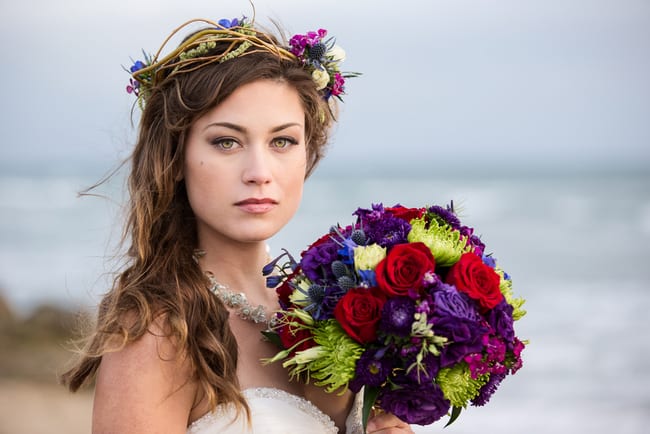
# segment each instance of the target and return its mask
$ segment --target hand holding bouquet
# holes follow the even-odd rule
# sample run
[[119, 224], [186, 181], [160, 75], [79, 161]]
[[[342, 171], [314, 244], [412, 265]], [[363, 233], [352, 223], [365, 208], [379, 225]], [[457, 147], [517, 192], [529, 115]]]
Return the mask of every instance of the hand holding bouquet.
[[[451, 411], [450, 424], [468, 404], [485, 405], [506, 375], [515, 373], [522, 365], [520, 354], [525, 345], [515, 335], [513, 323], [525, 314], [521, 307], [525, 300], [513, 298], [511, 278], [501, 269], [471, 228], [462, 226], [451, 205], [447, 207], [407, 208], [399, 206], [388, 208], [378, 205], [356, 211], [357, 223], [344, 227], [336, 226], [305, 250], [297, 263], [287, 251], [264, 269], [268, 285], [277, 289], [281, 309], [276, 315], [274, 329], [265, 335], [279, 343], [283, 350], [267, 362], [282, 361], [292, 377], [299, 377], [323, 387], [329, 392], [364, 391], [364, 427], [372, 406], [391, 413], [408, 423], [426, 425], [433, 423]], [[278, 263], [286, 255], [287, 263]]]

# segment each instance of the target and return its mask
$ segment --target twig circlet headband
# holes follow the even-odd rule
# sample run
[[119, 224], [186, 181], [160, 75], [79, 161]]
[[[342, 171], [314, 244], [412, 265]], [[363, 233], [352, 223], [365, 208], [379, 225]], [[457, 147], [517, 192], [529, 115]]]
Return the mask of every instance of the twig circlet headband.
[[[174, 30], [163, 42], [156, 54], [152, 56], [143, 51], [144, 60], [136, 60], [130, 68], [131, 78], [126, 90], [137, 97], [139, 106], [143, 109], [151, 89], [175, 74], [191, 72], [204, 66], [214, 63], [221, 63], [238, 57], [261, 52], [271, 53], [281, 59], [300, 62], [311, 75], [318, 89], [327, 101], [332, 95], [340, 100], [345, 91], [345, 79], [361, 75], [357, 73], [341, 72], [339, 65], [345, 58], [345, 51], [334, 43], [333, 38], [326, 38], [328, 32], [323, 29], [295, 35], [289, 41], [289, 47], [284, 47], [274, 42], [272, 37], [253, 28], [245, 17], [241, 19], [223, 19], [216, 22], [205, 19], [191, 19]], [[190, 35], [175, 49], [163, 56], [162, 52], [173, 37], [195, 23], [202, 23], [208, 26]], [[225, 49], [215, 53], [217, 42], [225, 45]]]

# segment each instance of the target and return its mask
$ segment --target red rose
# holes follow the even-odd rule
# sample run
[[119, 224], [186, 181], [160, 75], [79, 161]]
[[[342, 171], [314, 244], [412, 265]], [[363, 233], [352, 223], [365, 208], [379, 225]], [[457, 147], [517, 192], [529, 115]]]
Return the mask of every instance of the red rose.
[[492, 268], [485, 264], [480, 257], [473, 253], [466, 253], [461, 256], [459, 261], [450, 268], [445, 282], [453, 285], [460, 291], [464, 292], [469, 296], [479, 302], [480, 306], [487, 310], [491, 309], [501, 302], [503, 296], [500, 290], [500, 277]]
[[289, 282], [290, 279], [286, 279], [281, 285], [276, 288], [276, 293], [278, 296], [280, 302], [286, 306], [291, 305], [290, 296], [293, 292], [293, 288], [291, 286]]
[[[277, 329], [279, 337], [284, 348], [288, 349], [300, 342], [302, 342], [291, 352], [295, 355], [295, 352], [305, 350], [316, 345], [316, 344], [312, 337], [312, 333], [308, 330], [304, 328], [285, 324]], [[298, 318], [292, 317], [291, 320], [293, 322], [302, 323]]]
[[336, 319], [349, 336], [356, 341], [362, 344], [370, 342], [376, 339], [376, 333], [385, 299], [381, 293], [375, 288], [352, 288], [339, 301], [334, 310], [334, 315]]
[[425, 208], [408, 208], [401, 206], [394, 207], [385, 208], [385, 211], [389, 212], [395, 217], [400, 218], [408, 222], [409, 222], [413, 219], [422, 217], [426, 210]]
[[388, 296], [408, 296], [409, 294], [418, 293], [422, 288], [424, 275], [428, 272], [433, 272], [435, 268], [435, 261], [430, 250], [424, 243], [416, 242], [417, 243], [396, 244], [388, 253], [386, 257], [377, 266], [375, 272], [378, 285]]

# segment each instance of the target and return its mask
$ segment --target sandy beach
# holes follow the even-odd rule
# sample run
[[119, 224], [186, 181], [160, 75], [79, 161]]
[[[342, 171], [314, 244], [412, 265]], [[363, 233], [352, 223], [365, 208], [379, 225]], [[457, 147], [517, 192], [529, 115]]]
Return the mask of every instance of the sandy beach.
[[17, 434], [21, 433], [40, 434], [75, 434], [90, 433], [92, 404], [92, 393], [88, 391], [74, 394], [68, 392], [62, 386], [23, 379], [0, 379], [0, 434]]
[[89, 433], [91, 428], [92, 392], [89, 388], [75, 394], [69, 392], [57, 382], [57, 376], [70, 361], [72, 354], [68, 349], [79, 315], [51, 306], [42, 306], [37, 308], [27, 316], [17, 316], [0, 295], [0, 379], [0, 434], [74, 434]]

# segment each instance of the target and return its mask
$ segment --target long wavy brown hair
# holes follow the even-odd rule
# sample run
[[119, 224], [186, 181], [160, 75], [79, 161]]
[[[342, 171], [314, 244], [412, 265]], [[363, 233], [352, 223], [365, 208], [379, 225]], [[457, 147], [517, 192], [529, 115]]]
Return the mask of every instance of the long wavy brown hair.
[[[333, 120], [332, 112], [310, 76], [297, 60], [292, 61], [264, 52], [239, 57], [220, 63], [212, 63], [186, 73], [170, 76], [152, 89], [148, 96], [140, 121], [138, 139], [130, 159], [131, 166], [128, 182], [127, 214], [122, 241], [126, 247], [125, 265], [117, 275], [111, 288], [100, 303], [97, 318], [74, 365], [60, 379], [73, 392], [94, 378], [104, 354], [121, 349], [149, 332], [154, 320], [162, 319], [168, 337], [174, 342], [179, 352], [188, 356], [200, 392], [206, 397], [212, 409], [223, 403], [234, 403], [239, 411], [249, 412], [236, 377], [237, 343], [228, 323], [228, 310], [207, 288], [206, 278], [193, 258], [197, 243], [195, 218], [189, 204], [182, 175], [186, 136], [193, 121], [227, 99], [239, 86], [259, 80], [279, 80], [291, 86], [299, 93], [304, 108], [307, 150], [307, 176], [322, 157]], [[225, 49], [218, 45], [214, 50]]]

